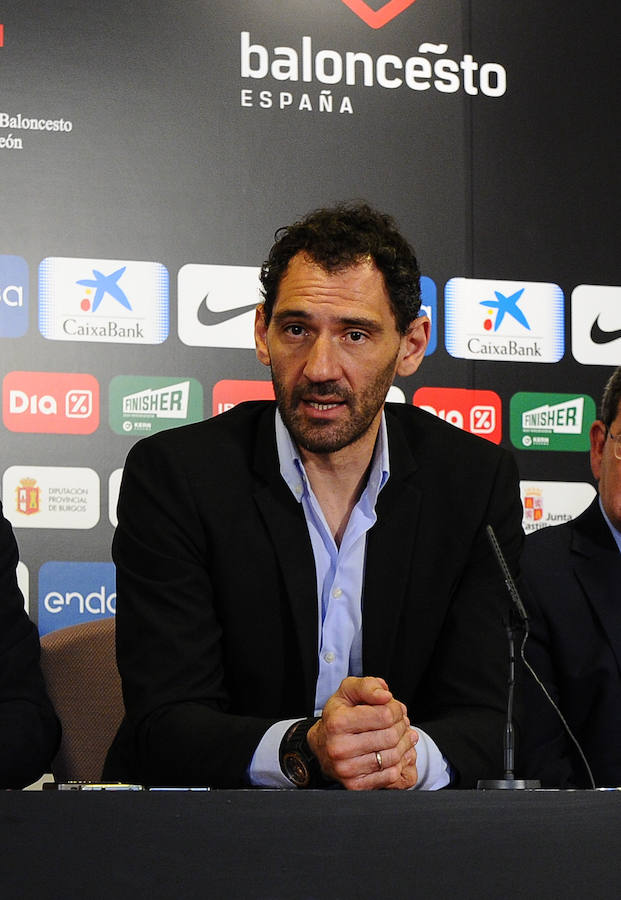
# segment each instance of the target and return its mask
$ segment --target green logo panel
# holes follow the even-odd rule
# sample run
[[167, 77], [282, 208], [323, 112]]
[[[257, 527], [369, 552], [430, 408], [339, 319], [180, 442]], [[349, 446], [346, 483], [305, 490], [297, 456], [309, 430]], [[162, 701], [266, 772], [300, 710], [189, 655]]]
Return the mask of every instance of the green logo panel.
[[135, 436], [146, 435], [204, 419], [203, 406], [203, 387], [195, 378], [148, 376], [115, 376], [110, 383], [109, 394], [109, 421], [111, 429], [118, 434]]
[[519, 392], [512, 396], [510, 403], [510, 438], [514, 447], [523, 450], [585, 451], [589, 449], [589, 428], [596, 417], [595, 401], [589, 395], [546, 393], [535, 393]]

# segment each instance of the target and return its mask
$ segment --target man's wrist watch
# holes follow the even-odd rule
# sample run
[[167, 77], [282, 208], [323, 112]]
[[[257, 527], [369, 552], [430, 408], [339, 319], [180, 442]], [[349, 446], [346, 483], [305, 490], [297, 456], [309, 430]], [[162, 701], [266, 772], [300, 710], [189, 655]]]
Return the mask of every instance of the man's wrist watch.
[[303, 719], [294, 723], [286, 732], [280, 744], [279, 759], [281, 769], [292, 784], [298, 788], [320, 788], [332, 784], [323, 776], [319, 762], [308, 745], [307, 736], [309, 730], [321, 717]]

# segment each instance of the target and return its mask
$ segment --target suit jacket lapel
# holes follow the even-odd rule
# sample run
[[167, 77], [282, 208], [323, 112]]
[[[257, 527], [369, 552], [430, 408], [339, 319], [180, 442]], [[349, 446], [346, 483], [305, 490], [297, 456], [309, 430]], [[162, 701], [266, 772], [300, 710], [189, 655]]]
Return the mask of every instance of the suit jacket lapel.
[[255, 470], [260, 477], [255, 492], [255, 500], [271, 539], [283, 578], [300, 650], [300, 662], [304, 673], [305, 699], [306, 709], [313, 710], [318, 669], [318, 618], [316, 576], [312, 546], [301, 505], [294, 498], [280, 474], [274, 428], [274, 405], [260, 420], [257, 435], [255, 458]]
[[619, 670], [621, 671], [621, 555], [600, 510], [597, 497], [594, 502], [575, 522], [572, 544], [572, 550], [576, 559], [574, 571], [590, 603], [602, 625], [603, 631], [613, 650]]
[[363, 662], [365, 674], [387, 674], [400, 621], [400, 616], [414, 563], [415, 541], [419, 519], [421, 492], [410, 477], [417, 467], [399, 423], [387, 413], [390, 461], [390, 477], [378, 498], [376, 509], [378, 518], [368, 537], [363, 596]]

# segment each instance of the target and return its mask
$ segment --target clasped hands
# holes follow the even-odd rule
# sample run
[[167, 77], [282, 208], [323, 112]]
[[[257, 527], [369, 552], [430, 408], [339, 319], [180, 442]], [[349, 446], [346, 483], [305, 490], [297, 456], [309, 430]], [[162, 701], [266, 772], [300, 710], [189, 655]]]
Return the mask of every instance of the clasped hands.
[[371, 677], [349, 677], [343, 680], [338, 690], [326, 703], [320, 720], [309, 730], [307, 738], [310, 749], [318, 759], [325, 776], [340, 783], [348, 790], [395, 789], [408, 789], [417, 783], [416, 754], [417, 732], [411, 728], [405, 705], [394, 698], [383, 678]]

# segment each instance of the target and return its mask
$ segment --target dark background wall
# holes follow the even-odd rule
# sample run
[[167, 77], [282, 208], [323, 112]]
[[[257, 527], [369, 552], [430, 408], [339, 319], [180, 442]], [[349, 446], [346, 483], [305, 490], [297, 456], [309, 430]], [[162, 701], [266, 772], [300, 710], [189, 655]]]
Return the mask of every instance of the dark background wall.
[[[526, 496], [541, 509], [542, 520], [526, 519], [526, 528], [578, 512], [590, 499], [586, 434], [605, 379], [621, 358], [621, 337], [596, 345], [589, 336], [593, 320], [610, 333], [621, 327], [617, 156], [621, 131], [617, 101], [615, 3], [564, 3], [419, 0], [414, 2], [346, 0], [209, 0], [78, 3], [67, 0], [23, 0], [3, 4], [0, 56], [0, 375], [4, 381], [1, 434], [2, 503], [15, 528], [27, 572], [31, 615], [47, 630], [114, 609], [110, 548], [116, 485], [128, 448], [145, 432], [183, 422], [160, 412], [159, 418], [122, 415], [123, 395], [189, 382], [186, 420], [212, 415], [215, 406], [268, 390], [269, 373], [256, 361], [250, 342], [252, 312], [233, 312], [257, 301], [254, 278], [277, 228], [321, 204], [362, 197], [394, 215], [417, 250], [434, 308], [435, 348], [415, 377], [396, 382], [408, 403], [420, 387], [491, 391], [499, 398], [494, 436], [515, 450]], [[510, 353], [501, 359], [457, 357], [446, 351], [445, 285], [454, 278], [483, 279], [467, 318], [483, 337], [484, 301], [525, 288], [520, 305], [530, 322], [548, 308], [533, 283], [558, 285], [562, 293], [560, 325], [546, 319], [545, 329], [560, 328], [562, 349], [556, 362], [527, 361]], [[545, 433], [547, 444], [511, 440], [511, 405], [524, 392], [522, 410], [584, 397], [581, 435]], [[114, 320], [127, 326], [138, 310], [147, 323], [160, 315], [157, 338], [68, 339], [62, 324], [70, 314], [84, 324]], [[91, 416], [30, 412], [33, 395], [53, 397], [61, 406], [72, 389], [90, 393]], [[131, 314], [108, 293], [98, 306], [77, 282], [124, 268], [118, 279], [132, 308]], [[368, 54], [372, 84], [346, 82], [337, 70], [348, 51]], [[465, 428], [472, 403], [488, 404], [489, 395], [449, 394], [439, 397], [435, 407], [450, 412], [462, 404]], [[84, 506], [45, 507], [86, 479]], [[377, 83], [385, 54], [387, 79], [406, 78], [406, 60], [415, 57], [413, 87]], [[522, 328], [510, 314], [496, 332], [506, 344]], [[572, 292], [580, 285], [609, 286], [608, 291], [583, 289], [572, 320]], [[231, 310], [229, 325], [209, 325], [211, 311]], [[19, 510], [17, 488], [35, 504], [30, 515]], [[47, 258], [79, 261], [57, 264], [51, 275], [39, 266]], [[440, 77], [423, 73], [440, 60], [449, 60]], [[381, 27], [370, 27], [381, 13], [394, 16]], [[255, 50], [242, 53], [242, 32]], [[292, 80], [294, 53], [298, 54], [298, 79]], [[311, 69], [301, 57], [312, 46]], [[15, 413], [16, 396], [28, 409]], [[223, 381], [264, 383], [223, 385]]]

